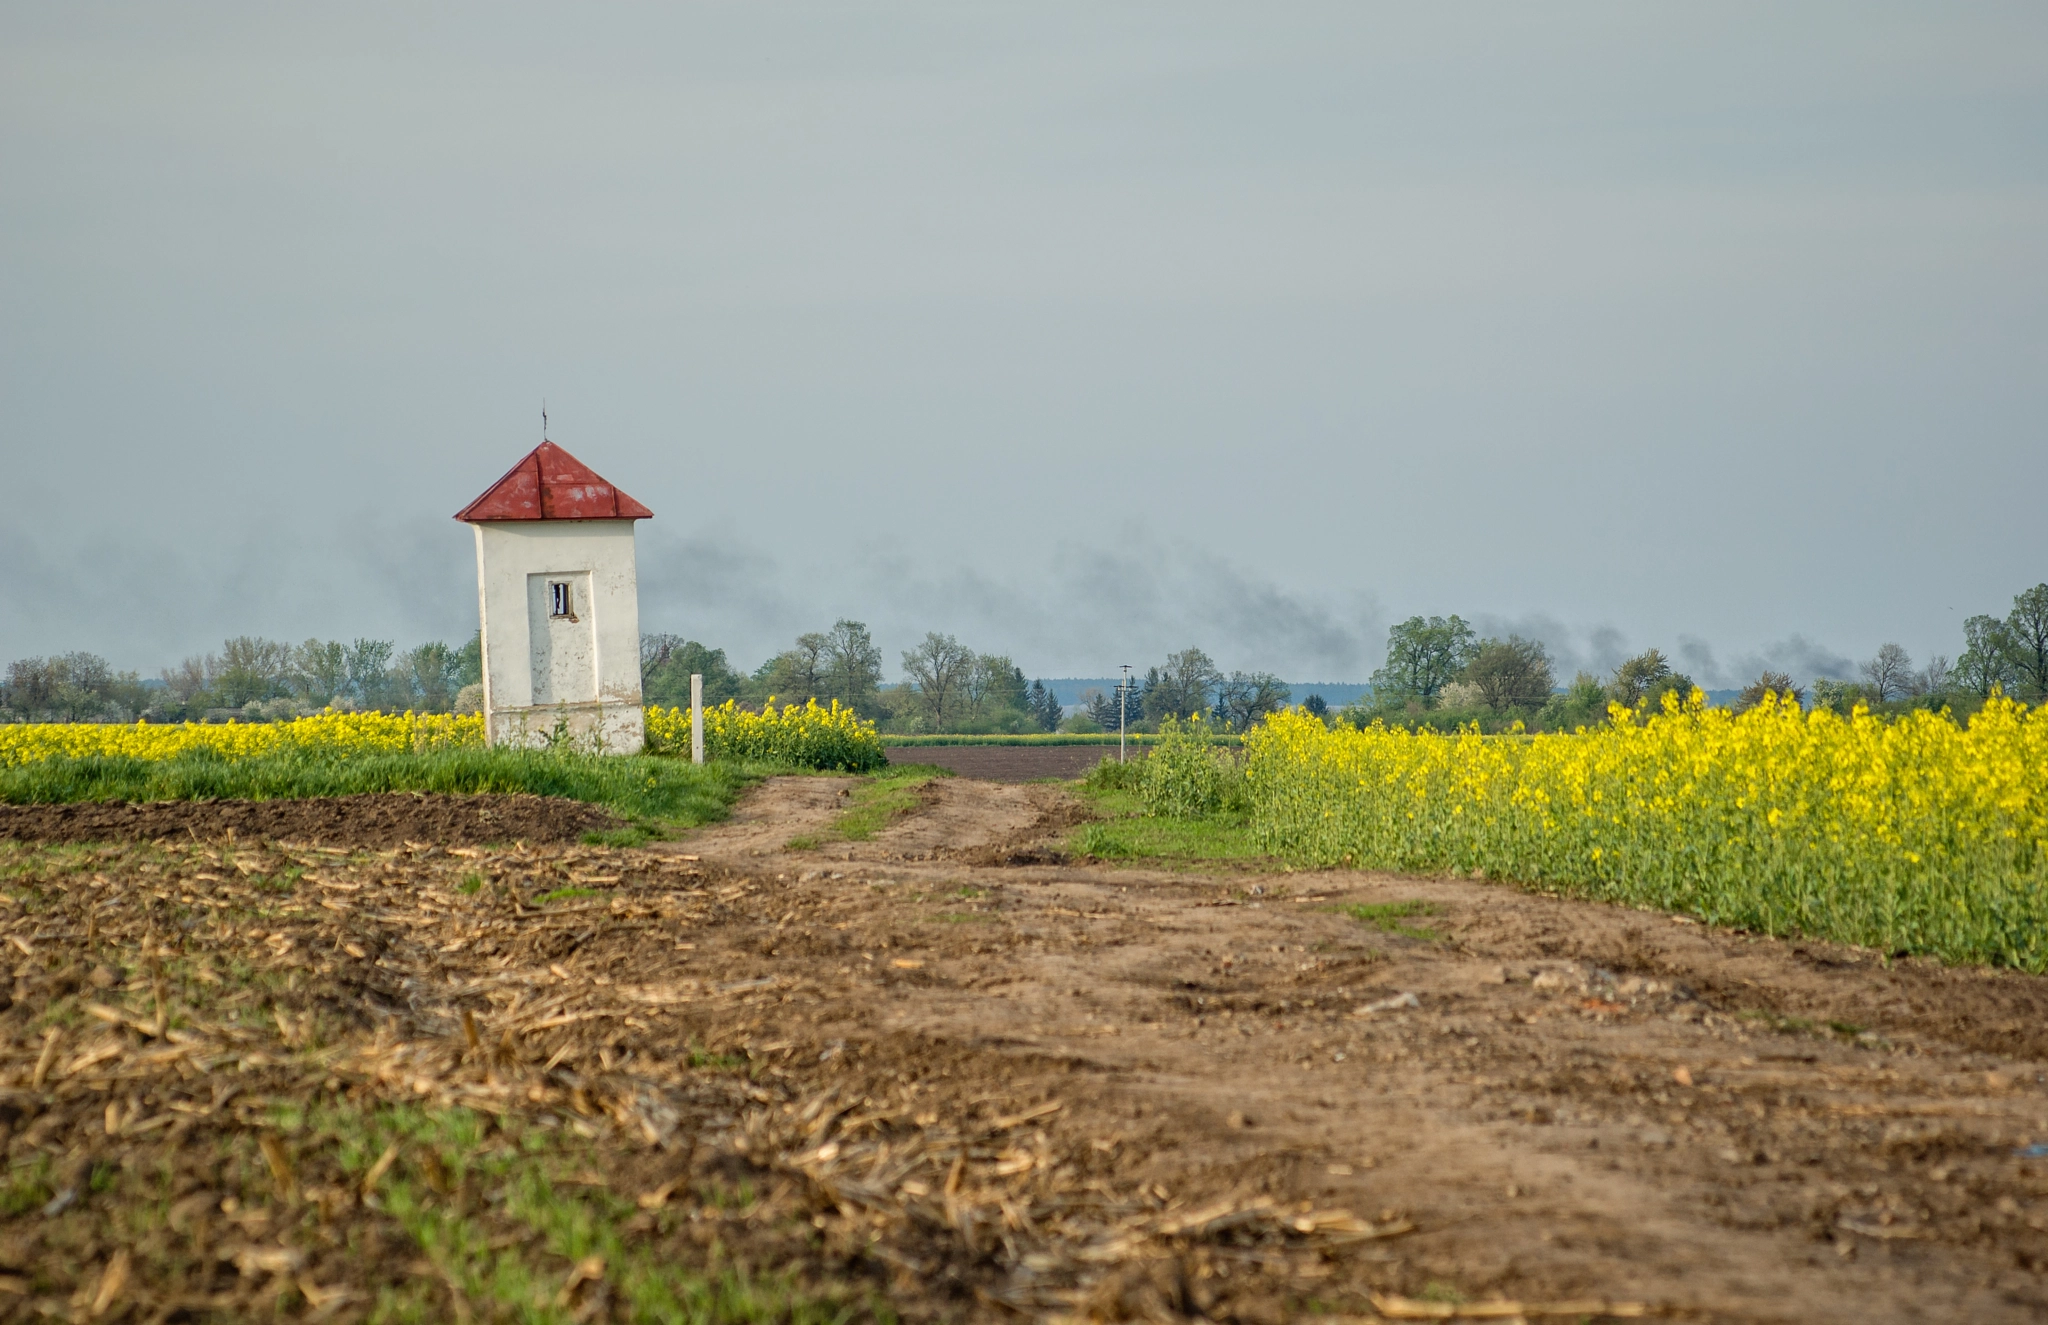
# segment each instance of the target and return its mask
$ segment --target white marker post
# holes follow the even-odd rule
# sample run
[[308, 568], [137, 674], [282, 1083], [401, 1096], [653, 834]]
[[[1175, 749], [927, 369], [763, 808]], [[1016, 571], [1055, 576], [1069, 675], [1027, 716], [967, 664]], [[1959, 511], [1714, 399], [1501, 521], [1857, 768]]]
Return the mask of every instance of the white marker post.
[[690, 681], [691, 721], [691, 756], [693, 764], [700, 765], [705, 764], [705, 749], [703, 720], [703, 678], [701, 674], [692, 674]]

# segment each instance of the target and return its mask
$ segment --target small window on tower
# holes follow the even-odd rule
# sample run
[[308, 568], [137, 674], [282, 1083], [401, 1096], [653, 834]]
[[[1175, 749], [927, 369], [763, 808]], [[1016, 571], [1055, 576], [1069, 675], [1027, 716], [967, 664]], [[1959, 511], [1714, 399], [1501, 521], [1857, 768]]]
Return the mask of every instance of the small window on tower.
[[573, 607], [570, 582], [549, 582], [550, 604], [550, 617], [574, 619]]

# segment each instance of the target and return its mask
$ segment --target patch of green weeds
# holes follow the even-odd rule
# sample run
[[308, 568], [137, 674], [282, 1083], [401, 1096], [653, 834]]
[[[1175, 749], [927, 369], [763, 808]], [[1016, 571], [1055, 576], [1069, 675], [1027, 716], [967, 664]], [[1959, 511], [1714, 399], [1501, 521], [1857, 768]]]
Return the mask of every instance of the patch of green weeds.
[[1142, 790], [1144, 766], [1142, 761], [1120, 761], [1106, 757], [1090, 769], [1083, 782], [1083, 791], [1090, 793], [1127, 792], [1134, 794]]
[[743, 1055], [715, 1053], [693, 1043], [686, 1057], [686, 1066], [694, 1070], [737, 1072], [747, 1072], [751, 1070], [751, 1061]]
[[1101, 817], [1077, 827], [1067, 841], [1069, 851], [1109, 862], [1140, 862], [1174, 868], [1198, 868], [1210, 864], [1280, 868], [1281, 864], [1251, 843], [1248, 814], [1233, 807], [1193, 819], [1148, 815], [1138, 792], [1139, 763], [1120, 765], [1106, 760], [1077, 788]]
[[951, 771], [933, 765], [891, 765], [888, 770], [865, 778], [852, 790], [849, 807], [836, 818], [829, 831], [830, 837], [851, 841], [866, 841], [896, 818], [914, 811], [920, 803], [919, 791], [936, 778], [953, 776]]
[[711, 1177], [699, 1189], [699, 1194], [706, 1204], [721, 1210], [742, 1213], [752, 1208], [758, 1201], [758, 1194], [753, 1183], [746, 1178], [731, 1183], [719, 1177]]
[[617, 848], [633, 848], [642, 846], [651, 841], [665, 840], [672, 835], [657, 825], [636, 821], [615, 829], [588, 831], [581, 835], [581, 844]]
[[282, 895], [291, 894], [304, 871], [302, 867], [292, 866], [275, 875], [267, 876], [258, 873], [249, 875], [249, 882], [257, 891]]
[[1398, 902], [1371, 904], [1367, 903], [1349, 904], [1337, 908], [1340, 912], [1369, 925], [1384, 933], [1424, 940], [1436, 940], [1442, 936], [1438, 931], [1424, 927], [1403, 925], [1402, 921], [1412, 917], [1436, 914], [1436, 908], [1429, 903], [1418, 899]]
[[822, 841], [818, 835], [800, 835], [790, 838], [785, 844], [785, 849], [791, 851], [808, 851], [817, 849]]
[[[605, 1279], [632, 1321], [708, 1320], [826, 1325], [860, 1316], [890, 1318], [886, 1308], [849, 1291], [803, 1289], [790, 1277], [749, 1273], [729, 1266], [693, 1267], [627, 1225], [639, 1212], [631, 1198], [560, 1181], [574, 1166], [591, 1164], [584, 1144], [560, 1132], [489, 1120], [465, 1109], [431, 1110], [403, 1106], [369, 1110], [331, 1103], [288, 1120], [295, 1149], [330, 1147], [347, 1177], [357, 1182], [395, 1144], [398, 1158], [376, 1187], [373, 1199], [416, 1245], [435, 1273], [380, 1289], [369, 1316], [380, 1323], [448, 1320], [451, 1291], [460, 1303], [458, 1316], [564, 1325], [580, 1317], [569, 1286], [576, 1264], [597, 1256], [605, 1264]], [[707, 1200], [743, 1208], [754, 1204], [751, 1189], [706, 1191]]]
[[465, 894], [473, 895], [477, 893], [484, 887], [485, 879], [479, 874], [471, 873], [463, 876], [458, 886], [459, 890]]
[[604, 895], [597, 890], [575, 887], [562, 887], [540, 894], [533, 899], [533, 905], [544, 906], [563, 901], [593, 898]]
[[0, 1187], [0, 1218], [14, 1218], [38, 1209], [51, 1200], [56, 1192], [51, 1178], [52, 1162], [48, 1153], [36, 1153], [32, 1162], [9, 1172]]
[[978, 900], [988, 896], [986, 890], [972, 885], [962, 885], [952, 895], [963, 900]]

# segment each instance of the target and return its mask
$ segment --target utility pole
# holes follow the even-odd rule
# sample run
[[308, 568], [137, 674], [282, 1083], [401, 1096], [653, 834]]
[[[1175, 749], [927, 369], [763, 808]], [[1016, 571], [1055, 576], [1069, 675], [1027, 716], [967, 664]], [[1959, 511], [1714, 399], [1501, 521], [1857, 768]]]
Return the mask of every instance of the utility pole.
[[1128, 701], [1130, 685], [1131, 664], [1120, 665], [1124, 674], [1122, 683], [1119, 688], [1119, 764], [1126, 762], [1126, 742]]

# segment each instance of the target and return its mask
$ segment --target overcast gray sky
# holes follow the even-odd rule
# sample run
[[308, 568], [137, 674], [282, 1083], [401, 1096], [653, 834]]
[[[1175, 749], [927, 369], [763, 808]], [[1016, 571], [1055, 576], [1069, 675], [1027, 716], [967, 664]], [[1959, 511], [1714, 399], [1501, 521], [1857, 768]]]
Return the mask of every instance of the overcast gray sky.
[[2025, 4], [1122, 4], [522, 5], [0, 4], [0, 655], [86, 648], [147, 673], [235, 634], [466, 638], [476, 623], [473, 550], [451, 515], [536, 442], [543, 396], [556, 440], [656, 511], [641, 540], [642, 626], [704, 638], [750, 666], [799, 631], [860, 617], [893, 656], [933, 628], [1046, 675], [1097, 674], [1198, 642], [1221, 663], [1308, 679], [1364, 679], [1394, 618], [1448, 612], [1543, 634], [1568, 670], [1656, 643], [1723, 684], [1770, 658], [1809, 675], [1898, 639], [1916, 654], [1958, 651], [1961, 621], [2048, 577], [2048, 6]]

